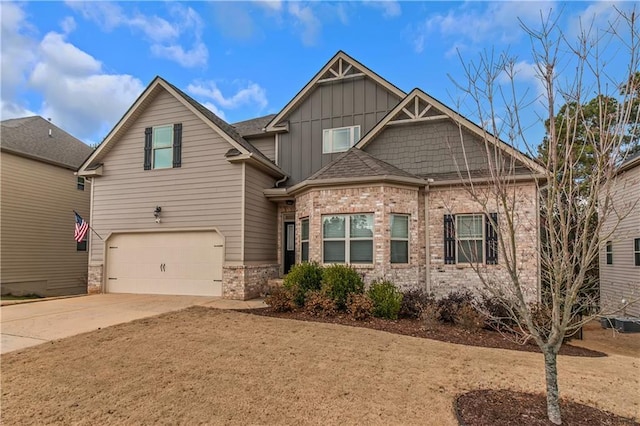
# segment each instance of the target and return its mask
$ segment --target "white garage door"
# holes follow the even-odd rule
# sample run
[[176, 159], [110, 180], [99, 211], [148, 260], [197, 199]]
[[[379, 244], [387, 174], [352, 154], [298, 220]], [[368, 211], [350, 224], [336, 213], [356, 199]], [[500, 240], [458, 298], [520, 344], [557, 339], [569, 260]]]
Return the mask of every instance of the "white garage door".
[[159, 294], [217, 296], [222, 296], [222, 269], [224, 249], [222, 237], [215, 231], [197, 232], [171, 232], [127, 234], [116, 234], [110, 237], [107, 243], [107, 271], [106, 288], [107, 292], [114, 293]]

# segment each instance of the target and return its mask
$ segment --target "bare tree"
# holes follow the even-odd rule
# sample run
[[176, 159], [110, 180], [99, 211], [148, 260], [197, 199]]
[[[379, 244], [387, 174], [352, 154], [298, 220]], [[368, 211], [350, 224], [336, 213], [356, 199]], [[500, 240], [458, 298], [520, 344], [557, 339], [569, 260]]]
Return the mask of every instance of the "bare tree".
[[[520, 24], [531, 40], [531, 50], [540, 92], [536, 96], [518, 91], [518, 61], [505, 54], [484, 53], [474, 62], [463, 63], [466, 83], [455, 82], [473, 106], [474, 115], [485, 130], [484, 141], [488, 169], [482, 184], [470, 170], [468, 158], [458, 162], [459, 175], [468, 193], [498, 232], [501, 275], [479, 263], [473, 266], [482, 283], [482, 291], [504, 304], [510, 320], [523, 334], [537, 343], [544, 356], [548, 419], [555, 424], [561, 424], [557, 364], [557, 355], [564, 339], [603, 311], [594, 311], [594, 302], [584, 297], [584, 290], [597, 284], [589, 273], [601, 247], [599, 237], [605, 220], [619, 221], [639, 204], [638, 199], [627, 200], [623, 208], [612, 204], [617, 168], [623, 159], [630, 126], [638, 126], [638, 110], [630, 100], [640, 89], [639, 69], [640, 37], [635, 8], [630, 11], [616, 10], [618, 17], [604, 28], [596, 28], [594, 24], [583, 26], [575, 37], [563, 32], [554, 14], [542, 15], [539, 28], [535, 29]], [[533, 109], [546, 111], [538, 116], [540, 125], [548, 122], [545, 161], [534, 169], [535, 200], [521, 183], [522, 173], [520, 161], [514, 159], [512, 148], [523, 147], [535, 158], [537, 145], [526, 140], [527, 127], [523, 124], [524, 110]], [[531, 296], [531, 278], [522, 276], [522, 264], [531, 259], [523, 259], [519, 245], [522, 241], [522, 229], [539, 229], [538, 255], [542, 277], [542, 293]], [[618, 60], [625, 57], [626, 69], [608, 69], [612, 45]], [[583, 165], [578, 163], [587, 148], [592, 162], [585, 176]], [[556, 118], [559, 105], [572, 105], [571, 113], [562, 114], [560, 127]], [[522, 213], [536, 203], [539, 215], [535, 221]], [[595, 104], [596, 112], [590, 111], [588, 124], [583, 106], [589, 104], [593, 110]], [[449, 141], [465, 146], [464, 133], [461, 127], [459, 141]]]

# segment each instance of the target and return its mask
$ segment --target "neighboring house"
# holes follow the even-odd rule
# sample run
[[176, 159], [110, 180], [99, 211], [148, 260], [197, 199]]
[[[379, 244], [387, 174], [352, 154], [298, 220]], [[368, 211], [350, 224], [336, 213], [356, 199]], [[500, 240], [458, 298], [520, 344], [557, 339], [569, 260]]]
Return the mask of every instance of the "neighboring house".
[[640, 317], [640, 163], [640, 152], [626, 160], [620, 167], [611, 189], [612, 211], [603, 224], [600, 238], [601, 245], [599, 266], [600, 276], [600, 288], [601, 306], [605, 312], [630, 303], [624, 310], [625, 315]]
[[[92, 179], [92, 225], [106, 241], [91, 240], [89, 284], [108, 292], [203, 294], [245, 299], [261, 294], [268, 279], [284, 275], [296, 262], [351, 263], [368, 281], [386, 277], [402, 287], [420, 287], [441, 296], [457, 289], [472, 289], [480, 283], [469, 261], [478, 261], [500, 281], [505, 278], [492, 224], [503, 222], [496, 216], [490, 221], [461, 185], [456, 164], [467, 164], [465, 171], [479, 188], [486, 184], [487, 156], [483, 130], [417, 88], [407, 94], [343, 52], [338, 52], [278, 114], [229, 125], [164, 79], [156, 77], [78, 172]], [[519, 274], [532, 301], [539, 295], [538, 214], [535, 180], [540, 169], [536, 163], [497, 140], [494, 146], [514, 162], [517, 177], [512, 182], [525, 201], [518, 213]]]
[[77, 244], [74, 238], [75, 217], [73, 211], [88, 219], [90, 208], [90, 186], [84, 179], [75, 175], [75, 171], [92, 152], [91, 148], [71, 135], [39, 116], [1, 121], [0, 137], [1, 159], [1, 199], [0, 206], [1, 238], [0, 285], [2, 294], [22, 295], [31, 293], [46, 296], [87, 293], [87, 240]]

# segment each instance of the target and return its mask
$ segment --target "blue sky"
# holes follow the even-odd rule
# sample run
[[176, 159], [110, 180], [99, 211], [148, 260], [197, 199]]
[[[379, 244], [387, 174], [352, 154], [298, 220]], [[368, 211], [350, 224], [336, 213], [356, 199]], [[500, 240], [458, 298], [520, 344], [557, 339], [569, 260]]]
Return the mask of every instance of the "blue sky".
[[[518, 18], [531, 26], [539, 22], [541, 11], [561, 12], [559, 24], [569, 34], [575, 33], [579, 20], [605, 25], [614, 12], [614, 3], [602, 2], [392, 2], [264, 2], [52, 2], [0, 3], [2, 30], [0, 61], [2, 65], [1, 119], [39, 114], [88, 143], [100, 142], [155, 75], [159, 75], [182, 89], [230, 123], [279, 111], [338, 50], [343, 50], [406, 92], [417, 86], [452, 107], [460, 95], [451, 79], [462, 81], [461, 55], [464, 61], [475, 60], [481, 50], [508, 51], [517, 58], [520, 85], [535, 94], [540, 87], [536, 81], [528, 38], [520, 28]], [[528, 117], [531, 123], [530, 137], [537, 140], [543, 136], [543, 127], [533, 111]], [[632, 3], [620, 3], [618, 7], [629, 8]]]

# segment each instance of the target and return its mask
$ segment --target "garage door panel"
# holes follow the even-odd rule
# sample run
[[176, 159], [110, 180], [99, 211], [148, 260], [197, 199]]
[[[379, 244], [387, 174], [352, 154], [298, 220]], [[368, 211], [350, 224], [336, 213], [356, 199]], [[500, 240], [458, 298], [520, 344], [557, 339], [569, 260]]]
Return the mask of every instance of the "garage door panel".
[[158, 294], [207, 295], [220, 296], [222, 292], [222, 266], [224, 253], [223, 238], [213, 230], [203, 232], [180, 232], [125, 234], [114, 235], [109, 240], [107, 256], [107, 292]]

